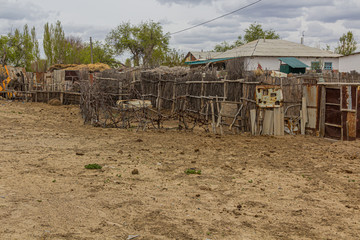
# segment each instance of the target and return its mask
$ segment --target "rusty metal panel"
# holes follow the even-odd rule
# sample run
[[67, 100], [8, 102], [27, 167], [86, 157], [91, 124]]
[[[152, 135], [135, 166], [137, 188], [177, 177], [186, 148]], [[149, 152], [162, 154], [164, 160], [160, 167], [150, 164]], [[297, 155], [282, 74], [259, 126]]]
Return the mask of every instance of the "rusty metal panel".
[[283, 106], [283, 97], [282, 90], [279, 86], [265, 85], [259, 85], [261, 86], [256, 86], [256, 102], [259, 108], [270, 108], [279, 107]]
[[360, 120], [359, 122], [360, 118], [360, 86], [358, 87], [357, 88], [357, 104], [356, 111], [357, 109], [356, 127], [357, 125], [356, 130], [357, 134], [356, 135], [357, 138], [360, 138]]
[[308, 122], [306, 126], [308, 129], [312, 129], [314, 131], [316, 130], [316, 126], [318, 121], [318, 86], [316, 85], [310, 85], [310, 84], [303, 87], [303, 92], [307, 100], [308, 121]]
[[318, 86], [316, 85], [306, 85], [303, 90], [307, 99], [307, 106], [314, 107], [318, 106], [317, 105], [318, 95]]
[[325, 123], [335, 124], [337, 125], [341, 125], [341, 113], [340, 106], [330, 105], [326, 105], [325, 114]]
[[308, 111], [308, 123], [307, 127], [311, 129], [316, 129], [317, 119], [317, 109], [315, 108], [309, 108], [307, 109]]
[[347, 110], [355, 110], [356, 106], [356, 87], [354, 86], [343, 86], [342, 89], [342, 109]]
[[356, 110], [357, 103], [356, 99], [357, 95], [357, 86], [352, 86], [351, 89], [351, 93], [353, 101], [352, 102], [352, 109], [355, 110]]
[[343, 139], [344, 141], [348, 141], [355, 140], [356, 138], [356, 113], [352, 112], [348, 112], [344, 111], [343, 113], [342, 111], [342, 119], [343, 135]]
[[352, 112], [347, 112], [347, 131], [346, 131], [348, 136], [348, 140], [355, 140], [356, 138], [356, 113]]
[[338, 140], [341, 140], [341, 128], [327, 125], [325, 125], [325, 136], [326, 138], [330, 138]]
[[326, 103], [340, 104], [340, 89], [330, 88], [326, 88]]

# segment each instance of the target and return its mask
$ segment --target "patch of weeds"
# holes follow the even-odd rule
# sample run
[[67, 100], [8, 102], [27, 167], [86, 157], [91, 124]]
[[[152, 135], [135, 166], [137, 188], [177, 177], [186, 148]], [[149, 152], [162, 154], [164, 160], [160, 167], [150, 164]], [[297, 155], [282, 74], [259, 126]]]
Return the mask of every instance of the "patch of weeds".
[[350, 180], [349, 178], [348, 182], [355, 182], [355, 180]]
[[41, 200], [37, 200], [38, 203], [39, 201], [39, 203], [43, 201]]
[[22, 112], [18, 112], [18, 114], [22, 114]]
[[123, 176], [120, 174], [116, 174], [116, 178], [117, 177], [121, 178]]
[[104, 183], [109, 183], [110, 181], [109, 177], [108, 179], [105, 180]]
[[201, 175], [201, 170], [198, 170], [190, 168], [190, 169], [185, 170], [185, 172], [187, 175], [192, 174], [196, 174]]
[[55, 179], [51, 182], [55, 183], [57, 181]]
[[205, 233], [209, 236], [211, 235], [211, 232], [209, 232]]
[[250, 180], [247, 182], [252, 183], [253, 183], [253, 180]]
[[86, 170], [87, 169], [100, 169], [103, 167], [101, 165], [94, 163], [95, 164], [91, 164], [85, 165]]

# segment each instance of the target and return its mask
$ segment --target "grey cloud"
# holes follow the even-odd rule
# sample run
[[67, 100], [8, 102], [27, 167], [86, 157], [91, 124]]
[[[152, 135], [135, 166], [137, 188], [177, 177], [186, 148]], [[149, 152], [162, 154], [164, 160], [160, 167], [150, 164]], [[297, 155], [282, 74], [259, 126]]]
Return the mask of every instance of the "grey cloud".
[[[293, 1], [273, 0], [263, 0], [257, 4], [236, 13], [234, 15], [250, 20], [254, 21], [265, 17], [288, 18], [292, 18], [297, 17], [303, 15], [304, 9], [305, 9], [317, 6], [325, 6], [332, 5], [334, 1], [325, 0], [311, 1], [313, 0]], [[220, 10], [224, 13], [229, 12], [256, 1], [255, 0], [251, 1], [249, 0], [239, 6], [239, 3], [234, 4], [233, 2], [224, 2], [222, 5]]]
[[305, 37], [309, 36], [309, 37], [313, 38], [317, 38], [321, 39], [322, 42], [336, 42], [339, 38], [340, 36], [336, 35], [338, 34], [334, 32], [334, 30], [329, 27], [324, 26], [318, 22], [309, 22], [308, 25], [308, 29], [309, 30], [305, 31]]
[[[340, 20], [360, 20], [359, 9], [360, 6], [352, 5], [353, 6], [347, 4], [346, 7], [336, 6], [331, 6], [319, 8], [313, 8], [308, 10], [308, 15], [307, 19], [310, 20], [317, 20], [319, 21], [332, 23], [337, 21]], [[321, 14], [318, 13], [321, 12]]]
[[17, 20], [34, 20], [43, 19], [49, 17], [49, 13], [45, 12], [41, 7], [29, 2], [25, 2], [25, 3], [17, 1], [16, 2], [8, 1], [0, 1], [0, 19]]
[[89, 25], [74, 25], [64, 24], [63, 26], [66, 36], [76, 36], [82, 38], [83, 41], [88, 41], [91, 36], [96, 42], [97, 40], [101, 41], [105, 39], [107, 34], [112, 30], [109, 28], [99, 26]]
[[347, 20], [345, 21], [344, 21], [343, 25], [347, 28], [353, 29], [352, 28], [356, 29], [359, 28], [360, 24], [360, 20]]
[[210, 0], [156, 0], [161, 4], [167, 4], [169, 5], [176, 4], [183, 5], [181, 4], [190, 5], [200, 5], [198, 4], [213, 2]]

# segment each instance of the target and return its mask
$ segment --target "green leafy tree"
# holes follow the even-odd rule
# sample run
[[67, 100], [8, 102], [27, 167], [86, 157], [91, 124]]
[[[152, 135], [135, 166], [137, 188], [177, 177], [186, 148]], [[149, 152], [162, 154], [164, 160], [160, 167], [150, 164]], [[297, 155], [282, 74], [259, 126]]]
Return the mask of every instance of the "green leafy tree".
[[[118, 63], [114, 57], [114, 54], [111, 48], [105, 44], [99, 41], [97, 41], [93, 43], [93, 61], [96, 63], [104, 63], [110, 65], [108, 66], [116, 67]], [[90, 43], [84, 43], [82, 48], [80, 52], [81, 60], [80, 64], [81, 63], [86, 64], [90, 64], [91, 62], [91, 50]]]
[[357, 43], [354, 38], [352, 31], [348, 31], [348, 32], [342, 35], [339, 39], [338, 47], [335, 50], [336, 53], [344, 55], [349, 55], [355, 52], [357, 48]]
[[226, 41], [224, 41], [219, 44], [215, 45], [214, 50], [216, 52], [224, 52], [228, 50], [233, 49], [235, 46], [235, 44], [230, 44]]
[[66, 53], [67, 43], [65, 38], [65, 34], [60, 21], [57, 21], [55, 25], [47, 23], [44, 26], [44, 33], [43, 42], [44, 52], [50, 65], [62, 63], [66, 63]]
[[185, 59], [184, 60], [185, 56], [181, 52], [175, 49], [170, 49], [165, 51], [161, 51], [158, 49], [156, 49], [153, 54], [152, 61], [152, 65], [153, 67], [160, 66], [167, 66], [171, 67], [184, 65]]
[[243, 39], [241, 35], [239, 35], [237, 40], [232, 44], [229, 43], [225, 41], [219, 44], [215, 45], [214, 50], [214, 51], [219, 52], [224, 52], [226, 51], [242, 45], [261, 38], [270, 39], [278, 39], [281, 37], [273, 30], [263, 30], [262, 26], [260, 24], [254, 23], [253, 23], [245, 30], [245, 34]]
[[35, 28], [32, 28], [30, 33], [28, 25], [24, 25], [22, 33], [19, 29], [15, 29], [13, 33], [9, 33], [7, 39], [6, 56], [8, 64], [12, 65], [16, 67], [25, 67], [27, 71], [31, 70], [32, 63], [38, 59], [39, 55], [38, 42], [36, 38]]
[[128, 58], [125, 60], [125, 64], [123, 64], [127, 67], [132, 67], [132, 63], [130, 58]]
[[44, 26], [43, 45], [44, 52], [47, 59], [49, 65], [52, 65], [54, 62], [53, 49], [52, 32], [53, 32], [52, 28], [53, 28], [51, 24], [50, 26], [48, 22]]
[[141, 62], [143, 66], [152, 66], [158, 62], [156, 58], [161, 56], [161, 53], [167, 52], [170, 37], [168, 33], [164, 35], [161, 24], [149, 20], [149, 22], [144, 22], [137, 25], [132, 25], [128, 22], [129, 23], [123, 23], [118, 26], [109, 33], [106, 39], [108, 45], [112, 47], [117, 55], [121, 55], [125, 52], [130, 52], [134, 61], [134, 65], [139, 66]]
[[261, 38], [270, 39], [279, 39], [280, 37], [279, 35], [275, 33], [275, 31], [271, 29], [269, 30], [263, 30], [262, 26], [260, 24], [254, 23], [250, 25], [245, 31], [244, 39], [245, 43], [251, 42], [255, 40], [257, 40]]
[[5, 65], [6, 65], [7, 56], [8, 48], [9, 39], [8, 36], [0, 36], [0, 64]]

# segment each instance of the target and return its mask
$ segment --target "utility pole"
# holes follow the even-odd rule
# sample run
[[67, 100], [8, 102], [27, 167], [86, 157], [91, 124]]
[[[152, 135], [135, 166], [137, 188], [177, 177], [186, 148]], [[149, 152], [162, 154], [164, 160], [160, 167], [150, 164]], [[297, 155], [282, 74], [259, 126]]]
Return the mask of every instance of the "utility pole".
[[93, 64], [93, 50], [92, 37], [90, 37], [90, 41], [91, 55], [91, 64]]

